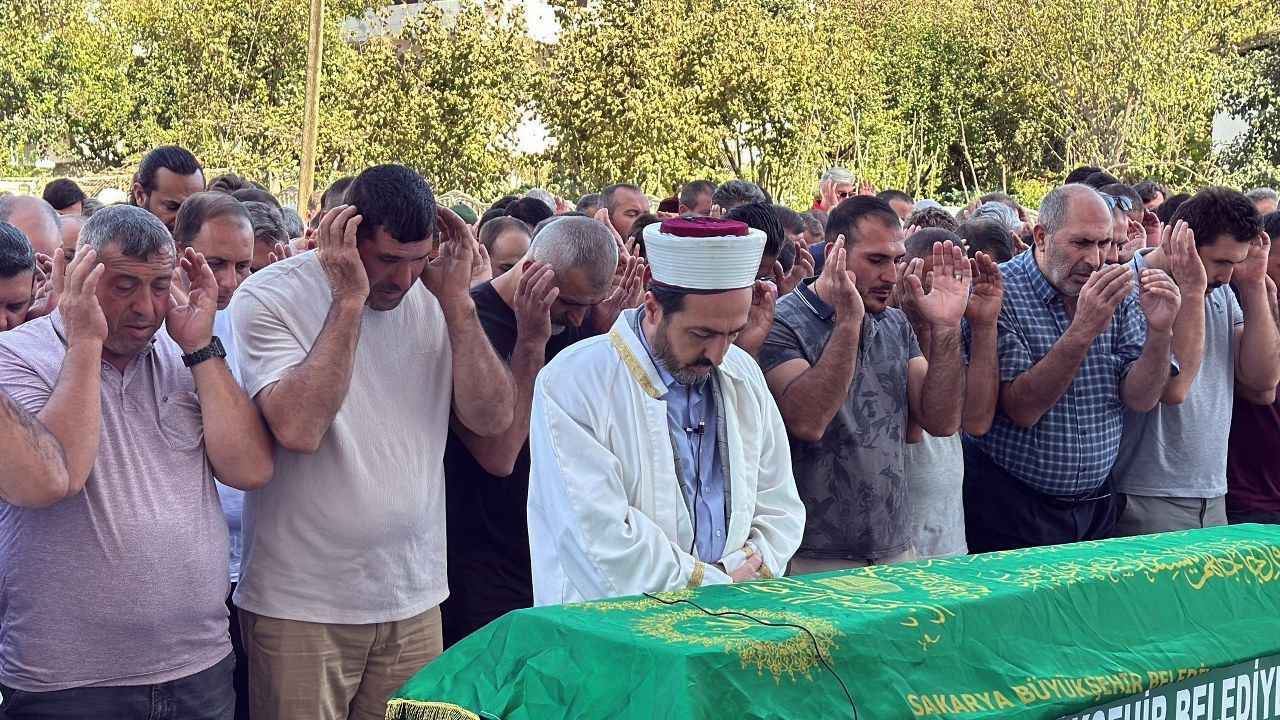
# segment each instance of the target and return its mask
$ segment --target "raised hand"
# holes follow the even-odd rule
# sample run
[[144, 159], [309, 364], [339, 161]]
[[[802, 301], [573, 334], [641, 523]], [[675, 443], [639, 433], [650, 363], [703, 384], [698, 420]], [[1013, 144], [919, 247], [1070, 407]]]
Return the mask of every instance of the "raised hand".
[[473, 263], [478, 252], [478, 244], [466, 223], [454, 212], [446, 207], [437, 205], [440, 240], [438, 256], [425, 265], [421, 277], [425, 285], [442, 304], [464, 300], [469, 301]]
[[746, 328], [738, 334], [734, 343], [755, 357], [767, 338], [776, 313], [776, 301], [772, 290], [766, 281], [756, 281], [753, 290], [753, 297]]
[[1165, 227], [1161, 244], [1169, 261], [1170, 271], [1179, 288], [1181, 294], [1187, 297], [1194, 297], [1203, 295], [1207, 287], [1207, 273], [1196, 249], [1194, 232], [1185, 221], [1180, 220], [1171, 227]]
[[1158, 247], [1161, 243], [1165, 230], [1165, 224], [1161, 222], [1156, 214], [1149, 210], [1144, 212], [1143, 219], [1141, 223], [1144, 230], [1146, 240], [1145, 247]]
[[713, 204], [711, 208], [709, 213], [709, 217], [717, 219], [722, 219], [725, 212], [723, 208], [719, 205]]
[[1233, 270], [1233, 279], [1238, 286], [1262, 286], [1265, 280], [1271, 244], [1271, 240], [1267, 232], [1261, 232], [1250, 244], [1249, 252], [1245, 260]]
[[790, 272], [784, 272], [780, 263], [775, 263], [774, 277], [779, 296], [789, 294], [806, 279], [813, 276], [816, 264], [813, 255], [807, 248], [802, 245], [797, 248], [795, 259]]
[[290, 245], [285, 243], [276, 243], [273, 251], [268, 253], [268, 264], [273, 264], [279, 261], [292, 257], [295, 253]]
[[598, 334], [607, 332], [617, 320], [622, 311], [639, 306], [643, 298], [644, 282], [646, 265], [644, 260], [637, 255], [626, 256], [625, 263], [620, 269], [620, 273], [616, 274], [612, 291], [603, 301], [590, 310], [588, 320], [590, 329]]
[[829, 178], [820, 182], [820, 195], [821, 209], [828, 212], [834, 209], [839, 203], [835, 190], [835, 183], [833, 179]]
[[86, 245], [80, 247], [66, 269], [65, 286], [59, 304], [68, 346], [83, 342], [104, 342], [108, 335], [108, 328], [105, 316], [95, 294], [97, 285], [106, 267], [96, 263], [96, 252]]
[[924, 264], [922, 259], [915, 258], [907, 262], [896, 263], [896, 278], [892, 292], [895, 306], [905, 313], [912, 327], [916, 329], [918, 334], [923, 332], [928, 323], [920, 314], [919, 309], [914, 302], [915, 298], [908, 290], [907, 278], [913, 276], [923, 281], [924, 277], [923, 270]]
[[165, 319], [167, 333], [185, 353], [192, 353], [209, 345], [212, 337], [214, 317], [217, 309], [218, 287], [216, 278], [202, 254], [188, 247], [179, 258], [180, 267], [188, 280], [188, 291], [185, 303], [181, 304], [174, 295], [170, 294]]
[[545, 346], [552, 333], [550, 310], [559, 293], [552, 267], [544, 263], [534, 262], [522, 275], [518, 283], [514, 299], [518, 339], [522, 341], [527, 341]]
[[974, 258], [970, 260], [972, 280], [972, 291], [965, 312], [965, 316], [972, 327], [994, 327], [998, 319], [1003, 299], [1003, 279], [998, 265], [986, 253], [978, 252]]
[[1075, 314], [1072, 320], [1072, 327], [1078, 328], [1091, 341], [1099, 336], [1111, 323], [1115, 311], [1120, 303], [1133, 289], [1133, 271], [1126, 265], [1112, 265], [1094, 272], [1083, 286], [1078, 298]]
[[864, 179], [860, 183], [858, 193], [864, 196], [873, 196], [877, 194], [874, 184], [869, 180]]
[[936, 327], [957, 327], [968, 305], [972, 274], [971, 266], [961, 249], [948, 240], [944, 243], [935, 243], [933, 249], [933, 267], [931, 288], [926, 294], [920, 276], [912, 275], [906, 277], [908, 295], [923, 319]]
[[321, 221], [317, 243], [317, 257], [330, 283], [335, 300], [345, 299], [363, 302], [367, 300], [370, 290], [368, 277], [358, 252], [356, 233], [362, 219], [356, 207], [351, 205], [340, 205], [331, 209]]
[[477, 244], [477, 251], [472, 263], [471, 274], [471, 286], [474, 287], [489, 281], [493, 279], [491, 260], [487, 250], [483, 245]]
[[1165, 272], [1148, 268], [1142, 270], [1140, 281], [1140, 291], [1139, 300], [1150, 332], [1171, 332], [1180, 307], [1181, 296], [1177, 284]]
[[27, 314], [27, 321], [48, 315], [57, 309], [62, 295], [65, 291], [69, 261], [65, 253], [58, 251], [52, 259], [42, 254], [36, 254], [39, 262], [37, 280], [33, 290], [32, 302]]
[[854, 272], [847, 269], [847, 245], [844, 235], [840, 235], [828, 248], [824, 267], [818, 281], [831, 299], [832, 307], [836, 312], [837, 322], [861, 324], [865, 313], [865, 306], [856, 285], [856, 278]]

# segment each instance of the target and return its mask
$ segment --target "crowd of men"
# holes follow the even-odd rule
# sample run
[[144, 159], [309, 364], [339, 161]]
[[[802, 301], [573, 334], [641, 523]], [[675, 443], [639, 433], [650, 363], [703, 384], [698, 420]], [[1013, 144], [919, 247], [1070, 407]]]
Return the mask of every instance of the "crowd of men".
[[896, 190], [880, 192], [837, 167], [821, 176], [813, 206], [797, 213], [748, 181], [690, 182], [655, 208], [636, 185], [615, 184], [572, 205], [540, 189], [498, 200], [485, 212], [439, 206], [428, 182], [404, 165], [379, 165], [327, 188], [306, 222], [260, 186], [232, 174], [209, 179], [192, 153], [167, 145], [143, 159], [126, 204], [100, 205], [69, 180], [50, 182], [43, 198], [0, 196], [0, 661], [0, 714], [8, 718], [381, 719], [391, 693], [442, 651], [511, 609], [967, 554], [1249, 522], [1280, 523], [1280, 316], [1276, 192], [1208, 187], [1178, 195], [1150, 181], [1130, 186], [1097, 167], [1076, 169], [1032, 211], [996, 192], [956, 212]]

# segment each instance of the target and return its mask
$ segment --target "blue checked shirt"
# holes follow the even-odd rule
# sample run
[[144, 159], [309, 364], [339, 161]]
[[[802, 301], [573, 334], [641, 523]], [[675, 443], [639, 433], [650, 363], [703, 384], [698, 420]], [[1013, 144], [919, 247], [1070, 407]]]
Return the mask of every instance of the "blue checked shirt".
[[[1135, 292], [1121, 302], [1109, 327], [1095, 340], [1069, 389], [1032, 428], [1022, 428], [999, 410], [987, 435], [970, 439], [1004, 469], [1039, 492], [1060, 497], [1081, 496], [1102, 486], [1116, 458], [1123, 427], [1123, 405], [1119, 383], [1141, 354], [1147, 333], [1144, 318]], [[1000, 266], [1004, 279], [1004, 299], [998, 322], [998, 356], [1001, 382], [1011, 382], [1045, 356], [1071, 323], [1062, 300], [1037, 265], [1030, 249]]]

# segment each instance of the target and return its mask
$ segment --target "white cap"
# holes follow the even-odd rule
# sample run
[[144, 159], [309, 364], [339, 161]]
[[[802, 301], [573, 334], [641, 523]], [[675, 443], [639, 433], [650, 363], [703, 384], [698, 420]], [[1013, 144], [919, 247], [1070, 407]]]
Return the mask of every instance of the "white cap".
[[668, 220], [646, 226], [643, 232], [643, 248], [654, 281], [676, 289], [710, 291], [719, 291], [751, 287], [756, 281], [766, 240], [766, 234], [741, 222], [704, 217], [688, 217]]

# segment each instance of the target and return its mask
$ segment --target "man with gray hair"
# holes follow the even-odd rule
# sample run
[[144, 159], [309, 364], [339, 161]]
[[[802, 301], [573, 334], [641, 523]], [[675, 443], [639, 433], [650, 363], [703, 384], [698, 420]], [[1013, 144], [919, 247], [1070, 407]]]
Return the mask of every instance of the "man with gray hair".
[[[57, 311], [0, 336], [0, 386], [49, 428], [65, 452], [68, 474], [65, 492], [48, 498], [39, 511], [4, 505], [0, 518], [0, 559], [7, 577], [0, 598], [0, 621], [6, 636], [0, 651], [0, 690], [5, 718], [154, 717], [230, 720], [233, 711], [232, 666], [226, 605], [228, 538], [212, 477], [245, 491], [260, 488], [270, 479], [273, 467], [271, 438], [261, 417], [229, 371], [213, 327], [217, 298], [216, 281], [203, 257], [189, 248], [180, 257], [164, 224], [143, 209], [119, 205], [98, 212], [85, 224]], [[180, 305], [170, 293], [176, 264], [190, 281], [189, 300]]]
[[734, 179], [721, 184], [715, 190], [712, 195], [711, 202], [713, 206], [717, 206], [724, 213], [739, 205], [751, 203], [767, 203], [771, 202], [767, 194], [756, 184], [742, 179]]
[[52, 257], [60, 247], [62, 241], [60, 217], [53, 207], [42, 199], [30, 196], [2, 196], [0, 200], [0, 221], [9, 222], [24, 234], [36, 252]]
[[451, 432], [445, 455], [449, 584], [451, 595], [441, 607], [446, 648], [508, 611], [533, 606], [526, 510], [530, 463], [528, 439], [534, 380], [545, 364], [568, 346], [606, 330], [621, 312], [624, 300], [640, 291], [643, 264], [632, 258], [622, 284], [613, 286], [619, 256], [617, 243], [605, 224], [590, 218], [572, 216], [554, 219], [537, 234], [525, 258], [505, 273], [471, 290], [481, 324], [498, 355], [508, 362], [518, 387], [514, 423], [503, 435], [482, 440], [467, 432]]
[[1124, 408], [1145, 413], [1159, 402], [1171, 371], [1173, 324], [1180, 306], [1179, 288], [1166, 273], [1152, 268], [1136, 273], [1126, 265], [1105, 265], [1114, 240], [1111, 211], [1096, 190], [1075, 183], [1055, 189], [1044, 199], [1033, 233], [1035, 252], [1022, 253], [1002, 266], [1004, 297], [997, 324], [1000, 383], [997, 414], [987, 435], [970, 438], [965, 450], [964, 506], [969, 550], [974, 553], [1106, 538], [1115, 524], [1115, 497], [1110, 473], [1120, 441]]
[[823, 173], [820, 180], [818, 202], [813, 209], [831, 212], [842, 201], [858, 193], [855, 177], [850, 171], [842, 167], [833, 167]]
[[1280, 205], [1280, 197], [1274, 189], [1264, 187], [1260, 187], [1248, 191], [1245, 195], [1253, 202], [1258, 211], [1262, 215], [1266, 215], [1277, 210]]

